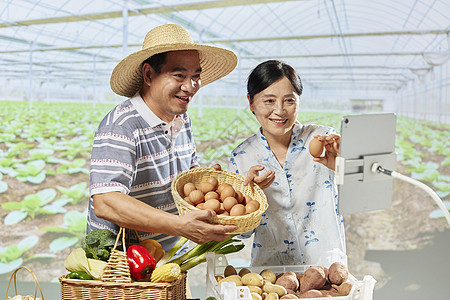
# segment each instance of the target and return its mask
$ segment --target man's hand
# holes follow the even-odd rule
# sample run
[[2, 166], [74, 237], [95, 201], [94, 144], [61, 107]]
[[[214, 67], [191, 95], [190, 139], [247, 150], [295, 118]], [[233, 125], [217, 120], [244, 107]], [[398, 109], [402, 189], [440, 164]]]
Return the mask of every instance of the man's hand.
[[256, 166], [252, 166], [248, 172], [243, 184], [244, 186], [248, 185], [251, 181], [253, 181], [262, 189], [264, 189], [270, 186], [273, 182], [275, 178], [275, 174], [273, 171], [269, 170], [260, 176], [259, 173], [260, 171], [264, 170], [264, 167], [260, 165], [254, 165]]
[[326, 135], [317, 135], [313, 137], [316, 138], [322, 142], [324, 143], [325, 150], [325, 154], [323, 157], [313, 158], [314, 161], [322, 164], [330, 169], [335, 170], [335, 161], [337, 156], [339, 156], [340, 139], [340, 135], [336, 134], [330, 134]]
[[212, 240], [217, 241], [224, 241], [230, 237], [230, 233], [238, 229], [238, 227], [234, 225], [229, 225], [211, 224], [208, 220], [212, 218], [216, 215], [214, 211], [210, 210], [200, 210], [196, 211], [188, 211], [185, 215], [181, 216], [183, 226], [179, 229], [181, 235], [198, 244], [203, 244]]

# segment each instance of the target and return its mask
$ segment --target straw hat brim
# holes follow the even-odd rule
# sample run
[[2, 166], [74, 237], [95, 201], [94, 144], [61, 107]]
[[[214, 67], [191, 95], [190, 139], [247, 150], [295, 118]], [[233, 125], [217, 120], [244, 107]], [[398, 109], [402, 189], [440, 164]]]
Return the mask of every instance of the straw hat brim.
[[221, 78], [233, 71], [237, 64], [237, 57], [232, 51], [225, 49], [211, 46], [192, 43], [174, 43], [170, 44], [160, 45], [151, 48], [140, 50], [129, 55], [119, 62], [113, 71], [110, 80], [110, 84], [112, 89], [116, 94], [127, 97], [133, 97], [141, 88], [143, 83], [142, 72], [141, 68], [143, 61], [155, 54], [171, 51], [188, 50], [195, 50], [199, 51], [200, 65], [202, 69], [201, 76], [201, 85], [204, 86]]

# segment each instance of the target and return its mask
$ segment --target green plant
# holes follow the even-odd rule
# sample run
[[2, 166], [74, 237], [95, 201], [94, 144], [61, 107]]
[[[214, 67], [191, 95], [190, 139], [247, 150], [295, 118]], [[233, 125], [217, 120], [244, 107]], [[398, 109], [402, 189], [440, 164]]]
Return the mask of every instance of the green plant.
[[32, 219], [34, 219], [36, 215], [41, 214], [54, 214], [54, 213], [44, 208], [43, 207], [54, 199], [56, 195], [56, 190], [51, 188], [47, 188], [40, 191], [34, 194], [30, 194], [25, 196], [24, 200], [19, 202], [13, 201], [7, 202], [2, 204], [2, 209], [12, 211], [4, 218], [4, 225], [12, 225], [18, 223], [24, 219], [28, 216]]
[[89, 170], [85, 168], [84, 167], [86, 163], [86, 160], [81, 158], [77, 158], [72, 161], [70, 161], [62, 159], [52, 160], [52, 162], [56, 162], [60, 164], [61, 165], [57, 168], [57, 172], [60, 174], [71, 174], [80, 173], [89, 174]]
[[76, 184], [68, 188], [63, 187], [59, 186], [57, 188], [66, 198], [70, 199], [70, 203], [74, 205], [78, 204], [80, 202], [89, 198], [89, 190], [86, 182], [82, 182], [77, 184]]
[[36, 161], [31, 161], [25, 164], [19, 163], [13, 165], [13, 170], [8, 174], [12, 177], [14, 177], [18, 180], [22, 182], [27, 182], [27, 181], [31, 183], [38, 184], [42, 183], [45, 179], [46, 173], [44, 169], [46, 165], [44, 160], [34, 160]]
[[22, 240], [16, 245], [12, 245], [5, 247], [0, 247], [0, 274], [4, 274], [9, 273], [20, 266], [21, 266], [24, 260], [21, 256], [27, 251], [33, 248], [37, 244], [39, 239], [37, 235], [33, 235], [27, 237]]
[[8, 186], [7, 182], [2, 181], [3, 175], [4, 174], [0, 173], [0, 193], [3, 193], [7, 191], [8, 187]]
[[52, 226], [44, 227], [40, 230], [47, 232], [62, 233], [70, 235], [57, 238], [51, 242], [49, 248], [51, 252], [58, 252], [66, 248], [70, 247], [74, 245], [85, 236], [86, 228], [86, 213], [81, 213], [77, 211], [68, 211], [64, 216], [64, 224], [61, 226]]

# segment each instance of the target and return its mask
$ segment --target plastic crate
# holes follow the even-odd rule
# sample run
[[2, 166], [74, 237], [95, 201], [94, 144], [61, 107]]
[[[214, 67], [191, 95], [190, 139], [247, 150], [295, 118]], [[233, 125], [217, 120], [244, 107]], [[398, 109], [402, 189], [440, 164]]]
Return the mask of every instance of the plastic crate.
[[[229, 264], [225, 256], [207, 252], [206, 297], [214, 297], [219, 300], [252, 300], [249, 289], [244, 286], [237, 287], [235, 283], [229, 282], [222, 283], [221, 288], [218, 284], [214, 275], [222, 275], [225, 267]], [[353, 282], [353, 287], [348, 296], [330, 297], [323, 297], [324, 299], [345, 300], [373, 300], [373, 292], [376, 281], [372, 276], [368, 275], [364, 276], [363, 280], [357, 280], [353, 275], [349, 274], [348, 281]], [[287, 271], [304, 272], [311, 265], [291, 265], [287, 266], [255, 266], [247, 267], [253, 272], [258, 273], [264, 269], [269, 269], [276, 273], [283, 273]], [[333, 262], [338, 261], [346, 264], [347, 257], [337, 252], [333, 251], [324, 255], [318, 264], [313, 264], [316, 266], [323, 266], [328, 268]], [[311, 298], [302, 298], [305, 299], [313, 299]]]

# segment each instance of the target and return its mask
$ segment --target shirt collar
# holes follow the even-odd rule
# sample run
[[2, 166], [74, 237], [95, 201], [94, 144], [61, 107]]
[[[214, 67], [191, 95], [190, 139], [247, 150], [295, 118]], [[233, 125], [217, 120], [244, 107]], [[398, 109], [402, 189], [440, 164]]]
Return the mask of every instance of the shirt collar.
[[141, 116], [150, 126], [151, 127], [155, 127], [162, 124], [163, 125], [167, 125], [167, 123], [163, 122], [147, 105], [140, 95], [138, 94], [131, 98], [130, 100], [133, 105], [137, 111]]
[[174, 119], [172, 123], [172, 128], [169, 128], [168, 124], [160, 119], [147, 105], [138, 92], [134, 97], [130, 99], [131, 103], [146, 122], [153, 128], [160, 126], [163, 130], [172, 132], [172, 138], [175, 139], [178, 134], [183, 126], [185, 122], [183, 117], [177, 115]]

